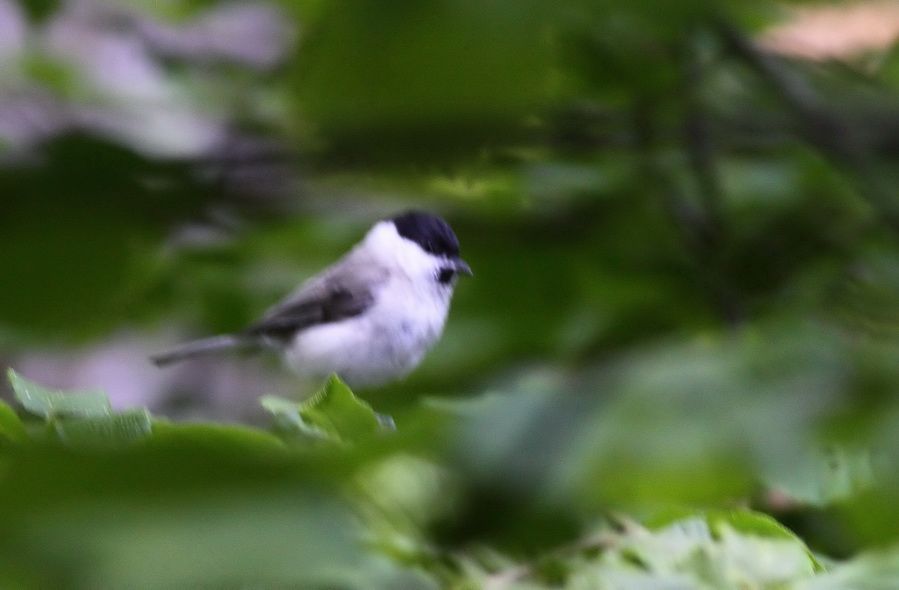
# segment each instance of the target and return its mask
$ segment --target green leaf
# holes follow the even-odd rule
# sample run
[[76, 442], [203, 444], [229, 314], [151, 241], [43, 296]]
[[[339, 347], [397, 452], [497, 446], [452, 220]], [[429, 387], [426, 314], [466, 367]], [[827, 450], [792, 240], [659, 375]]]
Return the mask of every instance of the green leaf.
[[752, 535], [765, 538], [786, 540], [802, 545], [805, 549], [807, 555], [816, 570], [821, 572], [824, 568], [811, 551], [799, 537], [789, 529], [767, 514], [746, 510], [715, 510], [706, 512], [706, 518], [710, 528], [716, 535], [721, 536], [727, 528], [743, 535]]
[[58, 416], [103, 417], [112, 414], [112, 408], [106, 395], [101, 392], [65, 392], [57, 390], [51, 390], [26, 379], [17, 373], [13, 369], [9, 369], [7, 374], [17, 400], [28, 412], [49, 420]]
[[28, 439], [27, 432], [19, 417], [15, 412], [6, 402], [0, 401], [0, 436], [4, 437], [14, 442], [22, 442]]
[[[797, 540], [798, 538], [795, 534], [772, 517], [766, 514], [749, 510], [712, 510], [701, 511], [711, 531], [716, 534], [722, 527], [727, 526], [742, 534], [751, 534], [763, 537], [779, 539]], [[648, 521], [647, 526], [653, 530], [661, 529], [675, 522], [698, 516], [698, 511], [685, 508], [680, 509], [670, 509], [657, 515]]]
[[262, 406], [275, 416], [278, 426], [285, 430], [294, 432], [310, 438], [347, 442], [370, 436], [379, 430], [380, 424], [376, 414], [369, 405], [355, 396], [349, 387], [333, 374], [322, 389], [309, 399], [298, 404], [275, 396], [267, 396], [262, 399]]
[[713, 510], [706, 512], [706, 518], [712, 530], [717, 533], [727, 526], [742, 534], [750, 534], [763, 537], [798, 541], [798, 537], [772, 517], [766, 514], [747, 510]]
[[859, 449], [842, 446], [833, 446], [827, 449], [816, 450], [809, 452], [809, 458], [804, 464], [795, 466], [791, 472], [783, 470], [775, 476], [768, 476], [770, 486], [786, 493], [793, 499], [818, 506], [825, 506], [851, 497], [871, 487], [875, 482], [874, 462], [871, 453], [864, 449]]
[[173, 423], [166, 420], [155, 419], [153, 423], [153, 435], [149, 443], [155, 446], [169, 446], [179, 448], [193, 448], [210, 449], [231, 454], [269, 454], [285, 451], [285, 446], [280, 439], [259, 429], [238, 425], [230, 425], [210, 423]]
[[146, 438], [150, 436], [152, 429], [151, 416], [145, 408], [108, 416], [61, 420], [55, 423], [55, 428], [60, 440], [69, 445], [79, 447], [90, 447], [119, 448]]
[[332, 375], [324, 387], [313, 397], [300, 404], [300, 416], [310, 423], [336, 436], [342, 440], [350, 440], [376, 433], [381, 428], [377, 416], [369, 405], [355, 396], [351, 389], [335, 375]]
[[875, 553], [864, 554], [847, 563], [834, 566], [826, 573], [814, 577], [795, 586], [795, 590], [845, 590], [849, 589], [882, 590], [889, 590], [895, 588], [899, 577], [899, 551], [895, 547], [889, 550]]
[[746, 534], [723, 522], [716, 528], [711, 527], [706, 515], [700, 512], [655, 530], [648, 530], [634, 524], [610, 544], [610, 548], [576, 569], [567, 587], [576, 588], [786, 588], [788, 584], [813, 576], [817, 566], [803, 543], [796, 538], [779, 538]]

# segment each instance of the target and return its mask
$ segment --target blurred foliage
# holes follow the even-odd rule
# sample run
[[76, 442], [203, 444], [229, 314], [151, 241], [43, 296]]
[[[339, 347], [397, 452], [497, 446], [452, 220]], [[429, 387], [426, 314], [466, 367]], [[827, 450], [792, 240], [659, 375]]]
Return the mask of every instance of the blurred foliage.
[[[376, 416], [335, 376], [310, 404], [319, 424], [355, 425], [339, 433], [320, 429], [310, 438], [310, 424], [291, 419], [279, 422], [278, 437], [237, 426], [176, 425], [134, 410], [115, 415], [93, 395], [58, 406], [60, 395], [9, 371], [18, 400], [33, 417], [20, 418], [3, 404], [4, 467], [11, 475], [0, 494], [6, 533], [2, 544], [5, 583], [31, 587], [232, 587], [247, 584], [277, 587], [416, 588], [456, 587], [599, 588], [828, 588], [842, 579], [874, 583], [895, 569], [896, 556], [873, 553], [844, 565], [825, 566], [796, 535], [769, 516], [745, 509], [695, 510], [684, 506], [656, 511], [648, 528], [618, 517], [600, 519], [558, 546], [545, 546], [549, 532], [531, 522], [559, 492], [549, 489], [543, 500], [521, 481], [513, 458], [484, 473], [467, 464], [472, 453], [459, 456], [454, 447], [460, 442], [479, 446], [484, 435], [481, 420], [496, 418], [488, 408], [433, 403], [407, 417], [417, 425], [401, 434], [373, 433], [360, 418], [366, 411], [373, 424]], [[500, 480], [509, 493], [531, 496], [517, 505], [526, 526], [499, 551], [482, 545], [485, 537], [453, 541], [438, 534], [440, 520], [461, 515], [454, 507], [474, 500], [465, 482]], [[667, 467], [660, 473], [616, 473], [621, 480], [658, 485], [671, 477]], [[467, 527], [501, 523], [505, 532], [516, 528], [495, 515], [469, 514]], [[507, 447], [519, 442], [500, 427], [494, 446]], [[588, 481], [577, 484], [596, 493], [604, 487]], [[277, 408], [278, 415], [288, 414], [286, 403]], [[492, 506], [507, 513], [509, 504]]]
[[[410, 379], [358, 398], [335, 377], [304, 403], [290, 390], [262, 399], [272, 428], [170, 421], [138, 408], [115, 413], [103, 394], [56, 392], [11, 372], [17, 409], [0, 404], [0, 586], [12, 588], [296, 587], [301, 588], [891, 588], [899, 574], [899, 435], [899, 179], [896, 51], [815, 65], [766, 53], [753, 41], [755, 33], [789, 13], [787, 3], [455, 0], [249, 3], [253, 10], [276, 10], [284, 39], [228, 3], [214, 1], [86, 3], [0, 1], [0, 221], [0, 348], [16, 362], [44, 349], [95, 346], [126, 330], [150, 333], [176, 324], [196, 334], [236, 330], [355, 242], [374, 219], [414, 205], [447, 215], [477, 276], [459, 286], [446, 336]], [[21, 10], [23, 38], [16, 41], [11, 6]], [[66, 46], [66, 27], [94, 42]], [[126, 61], [102, 61], [99, 46]]]

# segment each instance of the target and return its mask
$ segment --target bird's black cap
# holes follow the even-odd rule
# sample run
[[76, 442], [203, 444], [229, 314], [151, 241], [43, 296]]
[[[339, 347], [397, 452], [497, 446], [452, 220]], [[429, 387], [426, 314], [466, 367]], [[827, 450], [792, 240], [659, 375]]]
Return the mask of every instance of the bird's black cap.
[[420, 211], [408, 211], [391, 218], [398, 232], [402, 237], [414, 241], [423, 249], [432, 254], [450, 257], [458, 257], [460, 253], [459, 243], [455, 234], [447, 222], [438, 216]]

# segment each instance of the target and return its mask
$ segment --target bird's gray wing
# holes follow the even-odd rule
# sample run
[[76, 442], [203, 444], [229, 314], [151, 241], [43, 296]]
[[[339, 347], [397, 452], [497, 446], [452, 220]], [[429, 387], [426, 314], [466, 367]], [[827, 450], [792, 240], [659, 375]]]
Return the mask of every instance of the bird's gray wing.
[[309, 280], [283, 301], [272, 308], [258, 321], [246, 329], [242, 334], [266, 341], [280, 343], [288, 341], [299, 331], [311, 326], [335, 322], [359, 315], [374, 303], [374, 292], [388, 278], [386, 269], [365, 257], [351, 255], [339, 262], [324, 274]]

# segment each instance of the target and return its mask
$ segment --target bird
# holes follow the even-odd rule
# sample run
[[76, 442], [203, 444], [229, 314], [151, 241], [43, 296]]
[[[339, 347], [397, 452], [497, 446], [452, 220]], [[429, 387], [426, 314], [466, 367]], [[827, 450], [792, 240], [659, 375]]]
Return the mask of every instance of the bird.
[[335, 373], [352, 388], [377, 387], [403, 378], [416, 368], [442, 335], [458, 277], [473, 276], [472, 268], [461, 258], [459, 241], [448, 223], [437, 215], [417, 210], [410, 210], [376, 222], [360, 242], [339, 260], [303, 283], [279, 303], [270, 308], [259, 320], [240, 332], [215, 336], [189, 342], [150, 357], [157, 366], [165, 366], [186, 360], [229, 352], [274, 350], [280, 353], [292, 371], [303, 378], [321, 379]]

